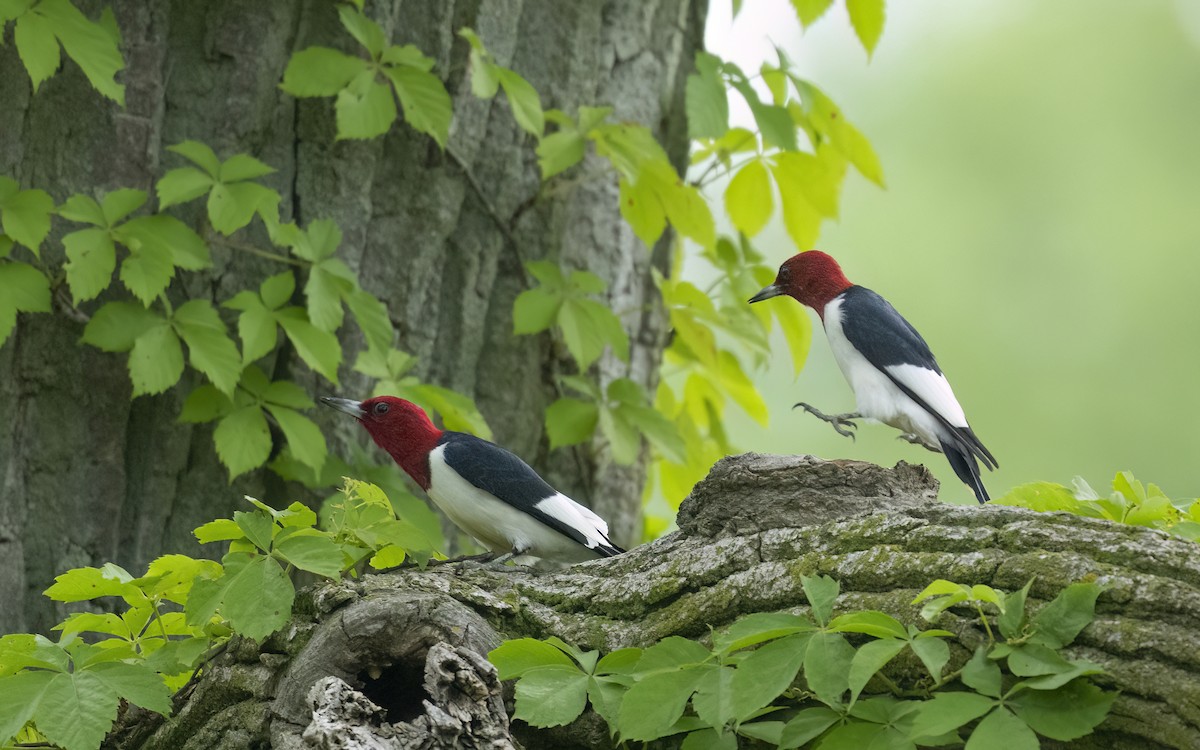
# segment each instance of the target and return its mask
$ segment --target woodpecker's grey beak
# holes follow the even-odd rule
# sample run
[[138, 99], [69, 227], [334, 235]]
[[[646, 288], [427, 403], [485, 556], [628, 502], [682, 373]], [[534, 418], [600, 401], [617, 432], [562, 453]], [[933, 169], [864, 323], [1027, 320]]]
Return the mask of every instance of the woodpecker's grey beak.
[[350, 415], [356, 418], [361, 419], [366, 416], [366, 412], [362, 408], [360, 402], [346, 399], [331, 397], [319, 397], [320, 402], [334, 409]]
[[749, 303], [755, 303], [784, 294], [784, 292], [777, 284], [771, 284], [766, 287], [749, 299]]

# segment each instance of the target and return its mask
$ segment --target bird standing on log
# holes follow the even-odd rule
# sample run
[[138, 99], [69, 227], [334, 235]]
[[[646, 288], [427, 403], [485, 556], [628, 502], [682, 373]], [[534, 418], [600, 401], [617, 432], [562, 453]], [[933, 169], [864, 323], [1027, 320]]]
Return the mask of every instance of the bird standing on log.
[[525, 555], [561, 563], [571, 563], [617, 555], [624, 551], [609, 540], [607, 523], [595, 513], [554, 489], [526, 463], [512, 453], [488, 441], [469, 434], [438, 429], [420, 407], [398, 397], [382, 396], [360, 401], [322, 396], [321, 403], [357, 418], [378, 445], [383, 448], [457, 526], [497, 555], [494, 564]]
[[823, 322], [833, 355], [855, 394], [858, 412], [828, 416], [806, 403], [795, 404], [832, 425], [838, 433], [853, 438], [854, 419], [865, 418], [888, 424], [902, 431], [901, 438], [936, 452], [944, 453], [957, 476], [971, 488], [981, 505], [990, 499], [980, 477], [979, 461], [990, 470], [999, 466], [991, 453], [984, 447], [967, 422], [964, 412], [923, 337], [884, 298], [869, 289], [850, 283], [833, 257], [816, 250], [796, 254], [781, 265], [775, 281], [748, 300], [751, 304], [785, 294], [814, 309]]

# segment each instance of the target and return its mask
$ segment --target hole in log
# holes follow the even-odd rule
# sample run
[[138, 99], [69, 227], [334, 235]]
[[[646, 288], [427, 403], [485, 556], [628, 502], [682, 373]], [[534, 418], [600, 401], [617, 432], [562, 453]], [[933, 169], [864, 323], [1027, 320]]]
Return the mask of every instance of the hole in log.
[[430, 698], [424, 686], [425, 655], [422, 651], [419, 658], [399, 662], [382, 667], [373, 667], [358, 673], [362, 693], [374, 703], [386, 710], [388, 723], [409, 722], [426, 713], [422, 701]]

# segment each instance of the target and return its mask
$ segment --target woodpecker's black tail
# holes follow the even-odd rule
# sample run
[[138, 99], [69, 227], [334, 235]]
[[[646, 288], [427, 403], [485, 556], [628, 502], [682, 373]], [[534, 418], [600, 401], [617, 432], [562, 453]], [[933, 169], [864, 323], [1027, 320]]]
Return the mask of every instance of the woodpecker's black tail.
[[963, 449], [958, 446], [939, 440], [943, 452], [959, 478], [972, 489], [979, 503], [983, 504], [989, 501], [990, 497], [982, 481], [978, 462], [972, 452]]

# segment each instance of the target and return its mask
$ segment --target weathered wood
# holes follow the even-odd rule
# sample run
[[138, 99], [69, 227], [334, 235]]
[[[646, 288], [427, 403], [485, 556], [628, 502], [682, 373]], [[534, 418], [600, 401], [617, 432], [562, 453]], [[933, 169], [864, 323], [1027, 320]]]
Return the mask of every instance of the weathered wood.
[[[313, 685], [330, 674], [370, 693], [369, 672], [393, 667], [417, 685], [424, 654], [438, 641], [483, 654], [503, 637], [555, 635], [589, 649], [644, 646], [671, 634], [700, 638], [748, 611], [807, 610], [799, 576], [824, 573], [841, 581], [838, 609], [877, 608], [926, 627], [911, 599], [932, 579], [943, 578], [1013, 590], [1035, 577], [1030, 601], [1040, 605], [1080, 578], [1096, 579], [1108, 587], [1097, 602], [1097, 615], [1067, 652], [1105, 666], [1104, 686], [1122, 691], [1110, 716], [1097, 733], [1071, 745], [1083, 748], [1200, 748], [1200, 561], [1195, 544], [1156, 531], [1063, 514], [1040, 514], [1016, 508], [949, 506], [935, 502], [936, 482], [924, 469], [900, 463], [892, 470], [857, 462], [748, 454], [721, 460], [680, 509], [680, 531], [618, 557], [547, 574], [469, 566], [408, 570], [309, 589], [293, 623], [261, 646], [242, 641], [215, 663], [177, 717], [129, 725], [111, 748], [233, 748], [229, 736], [294, 748], [312, 717], [307, 697]], [[535, 732], [517, 722], [513, 729], [527, 748], [610, 747], [607, 733], [592, 715], [554, 732]], [[985, 639], [974, 620], [950, 611], [938, 622], [971, 647]], [[894, 666], [897, 680], [919, 675], [918, 663], [901, 658]], [[390, 710], [417, 716], [425, 698]], [[956, 646], [950, 668], [963, 663], [969, 652]]]

